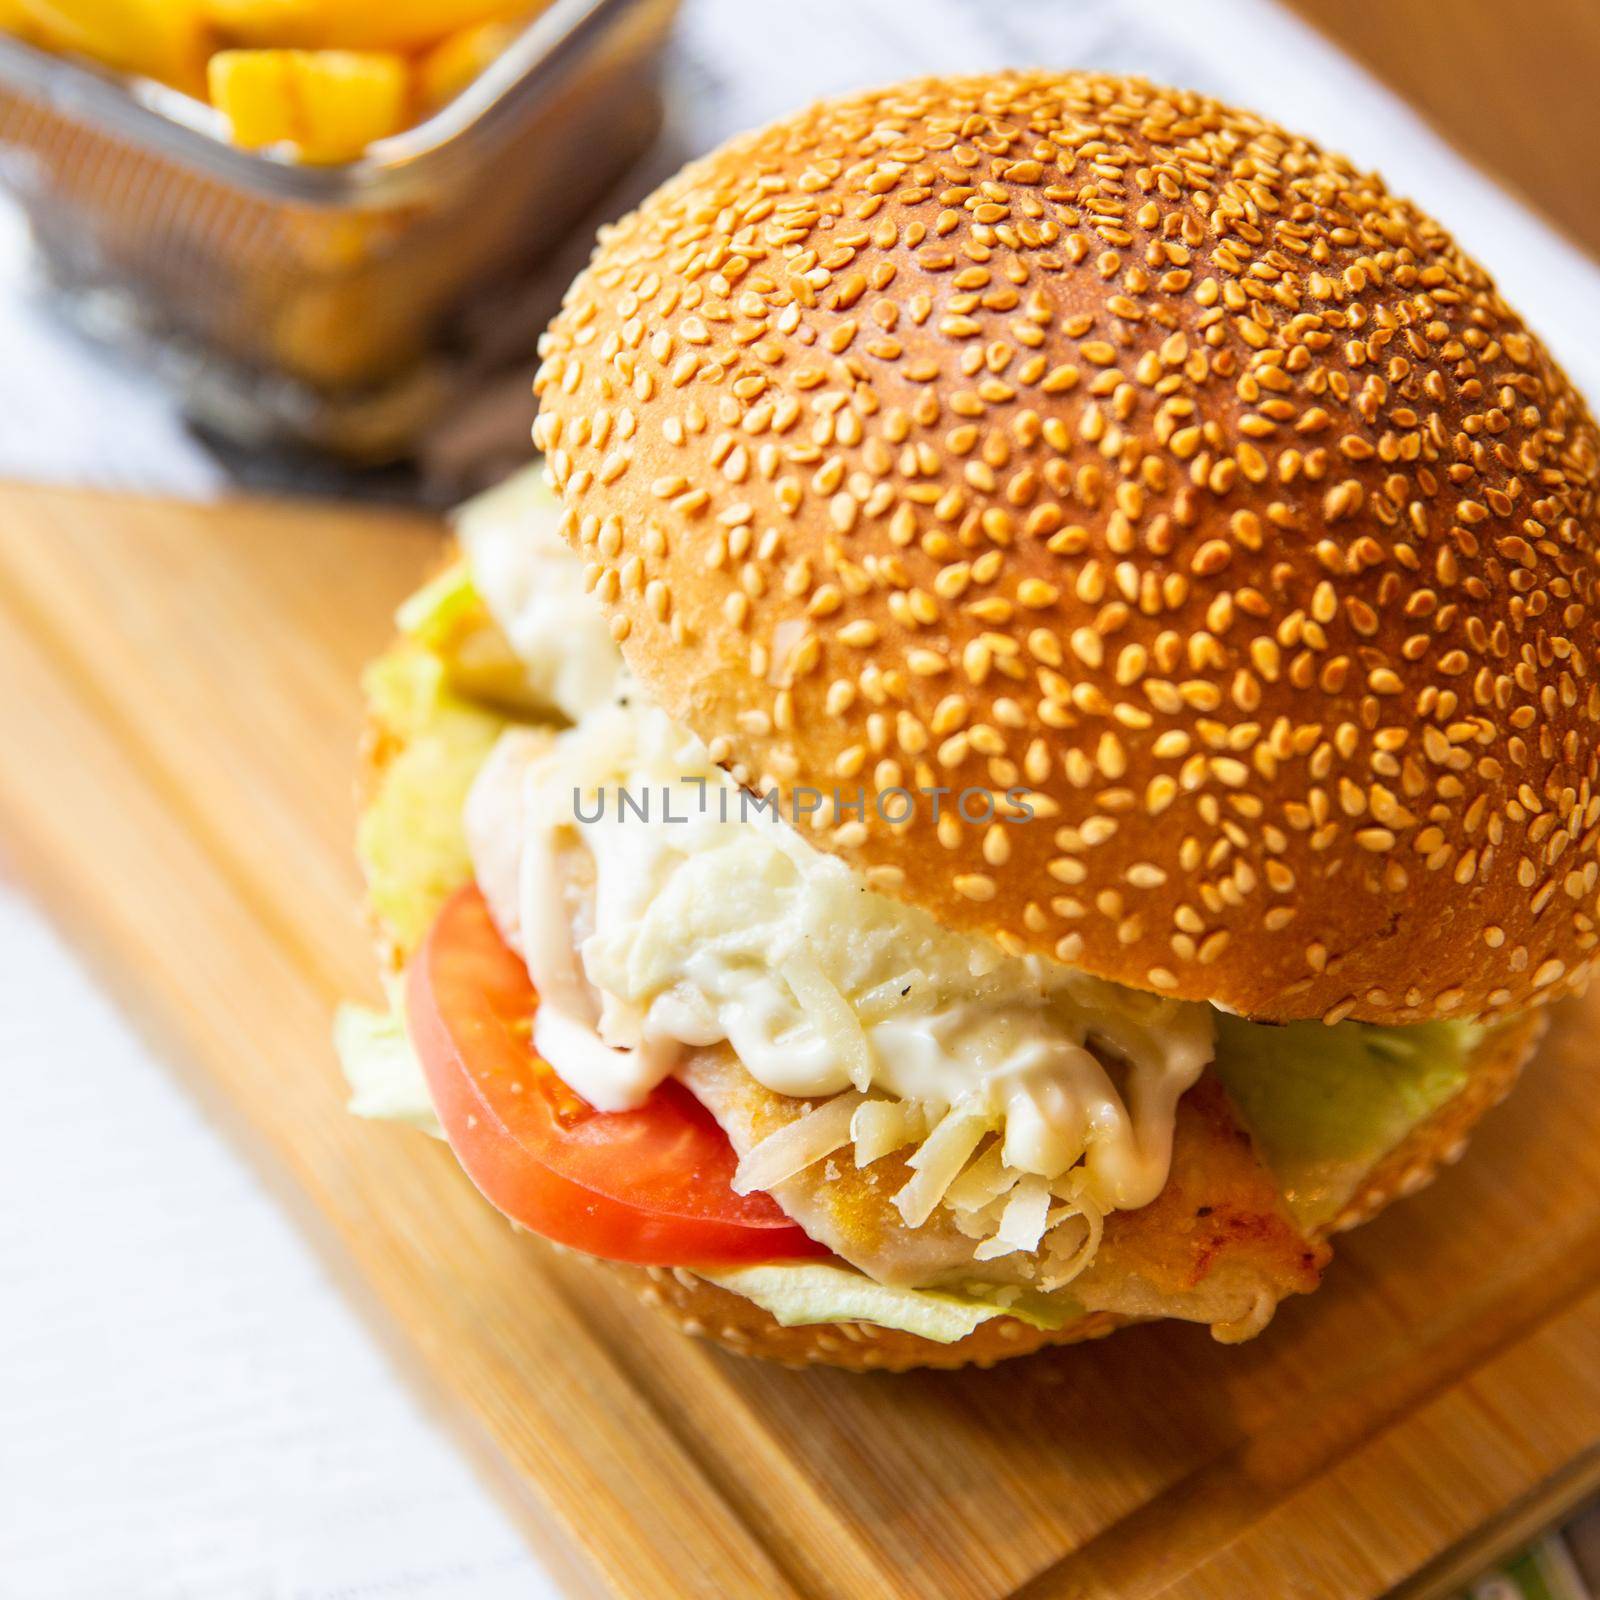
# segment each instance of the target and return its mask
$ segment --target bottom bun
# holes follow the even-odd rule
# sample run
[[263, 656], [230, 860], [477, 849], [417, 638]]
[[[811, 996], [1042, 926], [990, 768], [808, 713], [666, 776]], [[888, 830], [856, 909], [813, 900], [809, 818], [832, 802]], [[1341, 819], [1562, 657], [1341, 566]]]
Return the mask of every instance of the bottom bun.
[[[1053, 1345], [1065, 1345], [1101, 1337], [1140, 1319], [1102, 1310], [1086, 1314], [1051, 1332], [1005, 1317], [996, 1317], [956, 1342], [943, 1344], [912, 1334], [855, 1321], [785, 1327], [762, 1307], [683, 1268], [671, 1269], [603, 1262], [648, 1305], [661, 1312], [684, 1333], [708, 1339], [737, 1354], [760, 1357], [793, 1367], [821, 1364], [854, 1371], [901, 1371], [913, 1368], [985, 1367]], [[1482, 1115], [1507, 1096], [1546, 1028], [1543, 1013], [1530, 1013], [1501, 1026], [1485, 1037], [1470, 1060], [1468, 1084], [1379, 1162], [1323, 1233], [1342, 1231], [1372, 1219], [1392, 1201], [1421, 1189], [1465, 1150], [1469, 1132]]]

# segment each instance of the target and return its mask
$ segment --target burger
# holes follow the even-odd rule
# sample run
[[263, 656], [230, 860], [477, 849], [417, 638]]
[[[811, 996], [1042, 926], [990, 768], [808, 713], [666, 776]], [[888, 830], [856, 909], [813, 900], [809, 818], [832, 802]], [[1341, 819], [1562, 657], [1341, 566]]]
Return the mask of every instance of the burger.
[[519, 1226], [608, 1265], [681, 1326], [751, 1355], [869, 1369], [985, 1363], [1156, 1317], [1196, 1321], [1226, 1342], [1258, 1334], [1283, 1298], [1315, 1288], [1335, 1235], [1427, 1181], [1514, 1083], [1552, 1002], [1581, 984], [1597, 952], [1597, 431], [1562, 371], [1440, 225], [1335, 154], [1204, 96], [1089, 72], [1023, 72], [917, 81], [820, 104], [699, 159], [603, 235], [541, 343], [537, 467], [464, 509], [449, 564], [400, 612], [398, 642], [372, 670], [362, 855], [394, 1013], [344, 1012], [338, 1029], [357, 1108], [440, 1131], [485, 1197]]

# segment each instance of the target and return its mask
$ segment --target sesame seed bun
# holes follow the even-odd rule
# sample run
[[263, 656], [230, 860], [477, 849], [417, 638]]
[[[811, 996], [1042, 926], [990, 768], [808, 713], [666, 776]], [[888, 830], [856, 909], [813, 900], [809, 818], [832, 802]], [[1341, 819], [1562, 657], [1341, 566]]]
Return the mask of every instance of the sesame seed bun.
[[1515, 1011], [1575, 987], [1595, 953], [1600, 838], [1596, 428], [1562, 372], [1443, 228], [1369, 174], [1249, 113], [1128, 78], [1028, 72], [917, 82], [816, 106], [698, 160], [605, 234], [542, 344], [538, 437], [624, 654], [660, 702], [757, 788], [1023, 790], [1032, 820], [966, 823], [923, 802], [905, 827], [848, 819], [818, 840], [940, 919], [1119, 982], [1273, 1019], [1354, 1017], [1390, 1023]]

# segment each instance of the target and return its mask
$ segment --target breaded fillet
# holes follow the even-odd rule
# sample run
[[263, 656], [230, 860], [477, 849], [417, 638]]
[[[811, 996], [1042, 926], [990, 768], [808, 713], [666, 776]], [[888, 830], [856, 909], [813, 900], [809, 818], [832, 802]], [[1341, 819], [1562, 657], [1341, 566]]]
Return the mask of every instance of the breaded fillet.
[[[1148, 1207], [1109, 1213], [1099, 1251], [1067, 1292], [1086, 1309], [1135, 1316], [1172, 1316], [1255, 1332], [1285, 1295], [1313, 1290], [1330, 1251], [1303, 1236], [1214, 1075], [1208, 1072], [1179, 1103], [1171, 1172], [1163, 1192]], [[858, 1169], [848, 1148], [773, 1187], [773, 1194], [789, 1215], [839, 1255], [881, 1282], [906, 1285], [973, 1281], [1028, 1285], [1036, 1259], [1019, 1253], [989, 1261], [974, 1261], [974, 1243], [941, 1208], [916, 1230], [907, 1228], [890, 1198], [912, 1175], [901, 1152]], [[811, 1102], [775, 1095], [754, 1080], [726, 1047], [698, 1052], [680, 1071], [680, 1077], [713, 1113], [741, 1155], [767, 1134], [811, 1110]]]

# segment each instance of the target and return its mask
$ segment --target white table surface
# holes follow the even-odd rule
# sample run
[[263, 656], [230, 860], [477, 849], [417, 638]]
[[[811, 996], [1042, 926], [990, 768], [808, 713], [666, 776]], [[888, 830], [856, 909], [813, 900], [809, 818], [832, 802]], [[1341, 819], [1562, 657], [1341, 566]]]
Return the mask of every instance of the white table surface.
[[[89, 981], [73, 954], [7, 880], [0, 837], [0, 1061], [8, 1131], [0, 1164], [0, 1600], [214, 1600], [359, 1600], [532, 1597], [559, 1592], [439, 1420], [429, 1414], [262, 1183]], [[1216, 91], [1320, 137], [1419, 196], [1477, 252], [1590, 393], [1600, 395], [1600, 269], [1465, 164], [1363, 72], [1266, 0], [836, 0], [686, 0], [671, 70], [670, 146], [691, 151], [823, 93], [925, 71], [1020, 64], [1103, 65]], [[34, 298], [20, 223], [0, 208], [0, 476], [205, 496], [226, 486], [227, 472], [177, 421], [174, 406], [135, 371], [79, 343]]]

